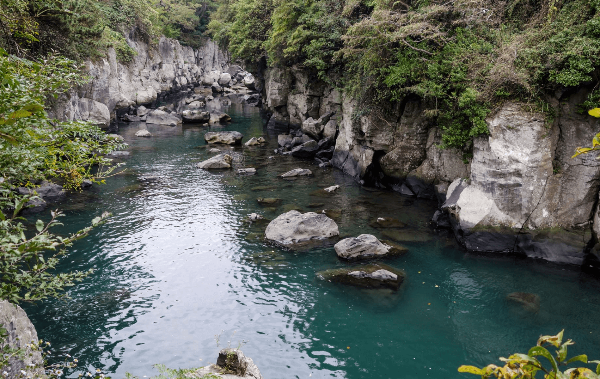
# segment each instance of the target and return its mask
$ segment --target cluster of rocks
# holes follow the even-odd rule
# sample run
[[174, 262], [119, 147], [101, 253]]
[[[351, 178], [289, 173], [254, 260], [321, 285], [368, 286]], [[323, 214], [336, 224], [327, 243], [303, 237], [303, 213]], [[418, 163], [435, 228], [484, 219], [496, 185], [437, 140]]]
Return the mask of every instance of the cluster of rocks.
[[[197, 167], [203, 169], [228, 169], [232, 168], [235, 161], [243, 161], [243, 157], [238, 153], [232, 152], [222, 152], [220, 149], [212, 148], [208, 151], [216, 153], [218, 154], [208, 159], [197, 164]], [[217, 145], [238, 146], [242, 144], [243, 135], [239, 132], [235, 131], [221, 131], [219, 132], [207, 132], [204, 136], [205, 141], [210, 145]], [[262, 137], [253, 137], [245, 143], [245, 146], [254, 146], [266, 143], [266, 140]], [[254, 175], [256, 172], [256, 168], [250, 167], [239, 168], [237, 173], [241, 175]]]
[[[282, 214], [269, 223], [265, 231], [265, 236], [267, 240], [285, 247], [292, 247], [313, 241], [328, 240], [339, 236], [338, 226], [333, 219], [322, 213], [316, 213], [312, 212], [302, 213], [296, 210], [292, 210]], [[318, 273], [319, 277], [332, 281], [336, 281], [368, 288], [389, 288], [397, 290], [403, 282], [406, 276], [404, 272], [387, 266], [370, 264], [341, 269], [330, 270]], [[374, 235], [364, 234], [357, 237], [345, 238], [335, 244], [334, 248], [339, 258], [349, 261], [386, 257], [392, 255], [405, 253], [406, 249], [398, 245], [382, 243]]]
[[314, 159], [320, 167], [326, 167], [331, 166], [330, 160], [332, 159], [335, 148], [336, 122], [331, 118], [336, 114], [333, 112], [329, 112], [316, 120], [311, 117], [304, 121], [301, 128], [292, 131], [288, 134], [280, 134], [278, 137], [278, 148], [275, 152], [280, 154], [287, 155], [302, 159]]

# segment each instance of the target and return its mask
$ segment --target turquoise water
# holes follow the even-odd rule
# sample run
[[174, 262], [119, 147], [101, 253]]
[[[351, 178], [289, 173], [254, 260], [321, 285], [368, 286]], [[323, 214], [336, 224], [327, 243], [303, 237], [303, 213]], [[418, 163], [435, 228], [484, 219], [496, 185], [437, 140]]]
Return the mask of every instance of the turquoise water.
[[[428, 222], [437, 204], [406, 198], [394, 193], [361, 187], [336, 169], [320, 169], [312, 163], [274, 155], [277, 136], [267, 132], [256, 108], [233, 104], [222, 109], [233, 117], [233, 124], [211, 130], [239, 130], [247, 140], [254, 136], [266, 136], [268, 146], [235, 149], [245, 157], [241, 164], [258, 168], [256, 176], [238, 176], [233, 172], [208, 172], [195, 168], [196, 163], [211, 156], [202, 137], [209, 128], [149, 126], [154, 137], [147, 139], [133, 137], [140, 125], [121, 125], [120, 133], [130, 145], [131, 156], [125, 160], [128, 171], [61, 204], [66, 213], [64, 233], [80, 229], [105, 210], [114, 216], [86, 239], [77, 242], [61, 266], [61, 270], [96, 270], [92, 276], [69, 290], [70, 300], [50, 301], [26, 308], [42, 339], [52, 341], [56, 353], [76, 356], [84, 369], [99, 368], [117, 379], [129, 372], [142, 377], [156, 374], [151, 365], [159, 362], [173, 368], [198, 367], [215, 361], [219, 348], [240, 346], [256, 363], [266, 378], [456, 378], [472, 376], [456, 373], [461, 364], [485, 365], [514, 352], [526, 352], [541, 334], [554, 334], [566, 327], [566, 335], [577, 342], [571, 353], [588, 353], [591, 358], [600, 359], [600, 282], [576, 269], [516, 258], [470, 255], [459, 248], [450, 234], [431, 230]], [[400, 292], [360, 289], [318, 280], [317, 271], [348, 265], [338, 260], [331, 245], [296, 252], [283, 250], [262, 241], [263, 225], [248, 225], [243, 219], [253, 211], [271, 219], [292, 208], [304, 211], [330, 210], [344, 237], [368, 232], [382, 238], [382, 231], [368, 226], [377, 217], [396, 217], [408, 225], [400, 231], [413, 238], [407, 254], [383, 262], [407, 272], [407, 280]], [[539, 294], [541, 307], [536, 313], [508, 302], [505, 295], [515, 291]], [[295, 167], [311, 168], [315, 176], [285, 181], [276, 176]], [[275, 207], [261, 207], [255, 199], [259, 197], [273, 197], [282, 199]], [[328, 197], [314, 191], [337, 183], [342, 188]]]

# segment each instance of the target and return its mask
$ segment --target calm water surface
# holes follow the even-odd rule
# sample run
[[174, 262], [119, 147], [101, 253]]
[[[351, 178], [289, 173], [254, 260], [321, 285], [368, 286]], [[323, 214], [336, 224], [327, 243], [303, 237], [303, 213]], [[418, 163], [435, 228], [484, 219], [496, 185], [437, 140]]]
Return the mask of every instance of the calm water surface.
[[[84, 240], [76, 242], [61, 267], [62, 271], [95, 269], [93, 276], [69, 290], [70, 300], [50, 301], [26, 308], [42, 339], [52, 341], [56, 351], [78, 357], [81, 368], [101, 368], [115, 378], [124, 378], [126, 371], [142, 377], [156, 374], [151, 365], [161, 362], [172, 368], [198, 367], [215, 361], [219, 348], [240, 346], [255, 361], [265, 378], [467, 378], [456, 371], [460, 364], [485, 365], [514, 352], [525, 352], [541, 334], [554, 334], [566, 327], [566, 335], [577, 342], [571, 352], [589, 354], [591, 358], [600, 358], [600, 282], [574, 269], [519, 259], [470, 255], [458, 248], [452, 236], [431, 230], [427, 224], [437, 204], [403, 197], [394, 193], [362, 188], [336, 169], [320, 169], [311, 163], [274, 155], [277, 134], [268, 134], [256, 109], [235, 104], [222, 108], [234, 118], [231, 125], [211, 130], [239, 130], [247, 140], [254, 136], [266, 136], [269, 146], [235, 149], [245, 157], [241, 165], [257, 167], [258, 175], [241, 177], [232, 172], [208, 172], [194, 168], [196, 163], [211, 156], [202, 137], [210, 128], [148, 126], [154, 137], [147, 139], [133, 137], [140, 124], [121, 125], [120, 133], [130, 145], [131, 156], [125, 160], [128, 171], [61, 204], [67, 215], [61, 234], [84, 228], [97, 215], [109, 210], [114, 217]], [[286, 251], [267, 244], [262, 240], [265, 225], [248, 225], [243, 219], [253, 211], [271, 219], [292, 208], [307, 211], [331, 210], [344, 237], [368, 232], [382, 238], [383, 231], [368, 226], [376, 217], [395, 217], [409, 225], [398, 232], [415, 240], [405, 243], [410, 253], [384, 262], [406, 272], [408, 279], [401, 291], [364, 290], [318, 280], [317, 271], [348, 265], [338, 260], [331, 245], [303, 251]], [[506, 301], [506, 295], [514, 291], [537, 293], [542, 300], [539, 312], [531, 312]], [[282, 180], [276, 176], [295, 167], [311, 168], [315, 176], [293, 180]], [[337, 183], [342, 189], [328, 197], [314, 191]], [[281, 198], [277, 206], [260, 207], [257, 197]]]

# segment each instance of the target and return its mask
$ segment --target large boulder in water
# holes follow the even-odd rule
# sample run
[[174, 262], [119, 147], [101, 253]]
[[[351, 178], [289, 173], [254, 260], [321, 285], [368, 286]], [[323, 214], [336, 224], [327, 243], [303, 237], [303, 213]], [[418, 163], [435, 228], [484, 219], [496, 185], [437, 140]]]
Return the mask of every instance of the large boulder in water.
[[177, 115], [172, 113], [168, 113], [162, 110], [156, 109], [147, 114], [146, 123], [150, 124], [167, 125], [172, 126], [176, 126], [181, 123], [181, 119]]
[[267, 227], [265, 233], [267, 239], [285, 245], [289, 245], [308, 241], [316, 239], [325, 239], [337, 236], [339, 235], [339, 230], [337, 224], [331, 219], [325, 215], [312, 212], [308, 212], [303, 214], [295, 210], [292, 210], [279, 216], [270, 223]]
[[233, 159], [231, 155], [227, 154], [219, 154], [209, 159], [204, 161], [197, 164], [197, 167], [203, 169], [228, 169], [232, 167], [232, 161]]
[[205, 111], [195, 110], [184, 110], [182, 114], [182, 116], [183, 122], [188, 123], [205, 123], [209, 121], [210, 119], [210, 113]]
[[240, 145], [243, 139], [243, 135], [236, 131], [225, 131], [223, 132], [207, 132], [204, 137], [206, 142], [210, 144], [219, 144], [236, 145]]
[[334, 269], [323, 271], [316, 274], [320, 279], [366, 288], [388, 288], [394, 290], [399, 290], [407, 275], [402, 271], [386, 265], [380, 264], [373, 264], [355, 267]]
[[338, 257], [345, 259], [364, 259], [381, 257], [397, 253], [396, 249], [379, 241], [375, 236], [368, 234], [362, 234], [355, 238], [354, 237], [346, 238], [338, 242], [334, 247]]

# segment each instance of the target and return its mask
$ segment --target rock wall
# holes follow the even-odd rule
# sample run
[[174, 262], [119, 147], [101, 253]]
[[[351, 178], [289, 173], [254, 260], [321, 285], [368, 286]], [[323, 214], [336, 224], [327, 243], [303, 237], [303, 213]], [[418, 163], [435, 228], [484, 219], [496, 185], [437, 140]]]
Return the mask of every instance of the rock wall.
[[[13, 356], [9, 360], [9, 365], [1, 370], [6, 372], [5, 378], [40, 377], [44, 377], [43, 360], [40, 352], [32, 349], [28, 347], [29, 344], [38, 342], [38, 337], [35, 328], [22, 308], [2, 299], [0, 302], [0, 325], [7, 331], [7, 338], [0, 342], [0, 347], [8, 346], [13, 349], [24, 349], [24, 359], [19, 359]], [[24, 376], [22, 370], [26, 373]]]
[[150, 44], [136, 37], [133, 32], [126, 41], [137, 53], [128, 64], [119, 63], [114, 48], [109, 48], [106, 58], [94, 62], [86, 61], [86, 70], [91, 79], [89, 83], [72, 92], [67, 100], [62, 102], [51, 111], [51, 116], [65, 120], [91, 120], [102, 126], [106, 127], [115, 116], [115, 110], [131, 106], [152, 104], [160, 94], [190, 87], [200, 82], [205, 75], [212, 71], [223, 71], [228, 65], [228, 56], [219, 49], [215, 42], [207, 39], [201, 49], [196, 49], [181, 45], [178, 41], [164, 37], [159, 38], [158, 43]]
[[440, 199], [441, 203], [449, 196], [455, 199], [443, 207], [449, 214], [458, 240], [468, 249], [474, 251], [514, 253], [557, 262], [582, 264], [586, 257], [585, 253], [597, 241], [600, 234], [600, 208], [598, 204], [600, 180], [600, 161], [590, 154], [571, 158], [577, 147], [589, 145], [592, 138], [600, 129], [600, 120], [577, 112], [577, 105], [584, 101], [588, 93], [585, 89], [551, 100], [558, 111], [554, 120], [548, 120], [545, 115], [534, 111], [526, 104], [508, 103], [487, 119], [490, 134], [474, 139], [473, 158], [465, 159], [460, 151], [453, 149], [440, 149], [441, 135], [439, 128], [424, 113], [424, 107], [418, 98], [408, 98], [386, 109], [372, 110], [367, 114], [363, 113], [356, 101], [296, 68], [269, 68], [264, 74], [264, 92], [266, 109], [273, 114], [268, 124], [270, 128], [294, 128], [333, 111], [336, 128], [335, 148], [331, 164], [366, 184], [386, 184], [405, 195]]

